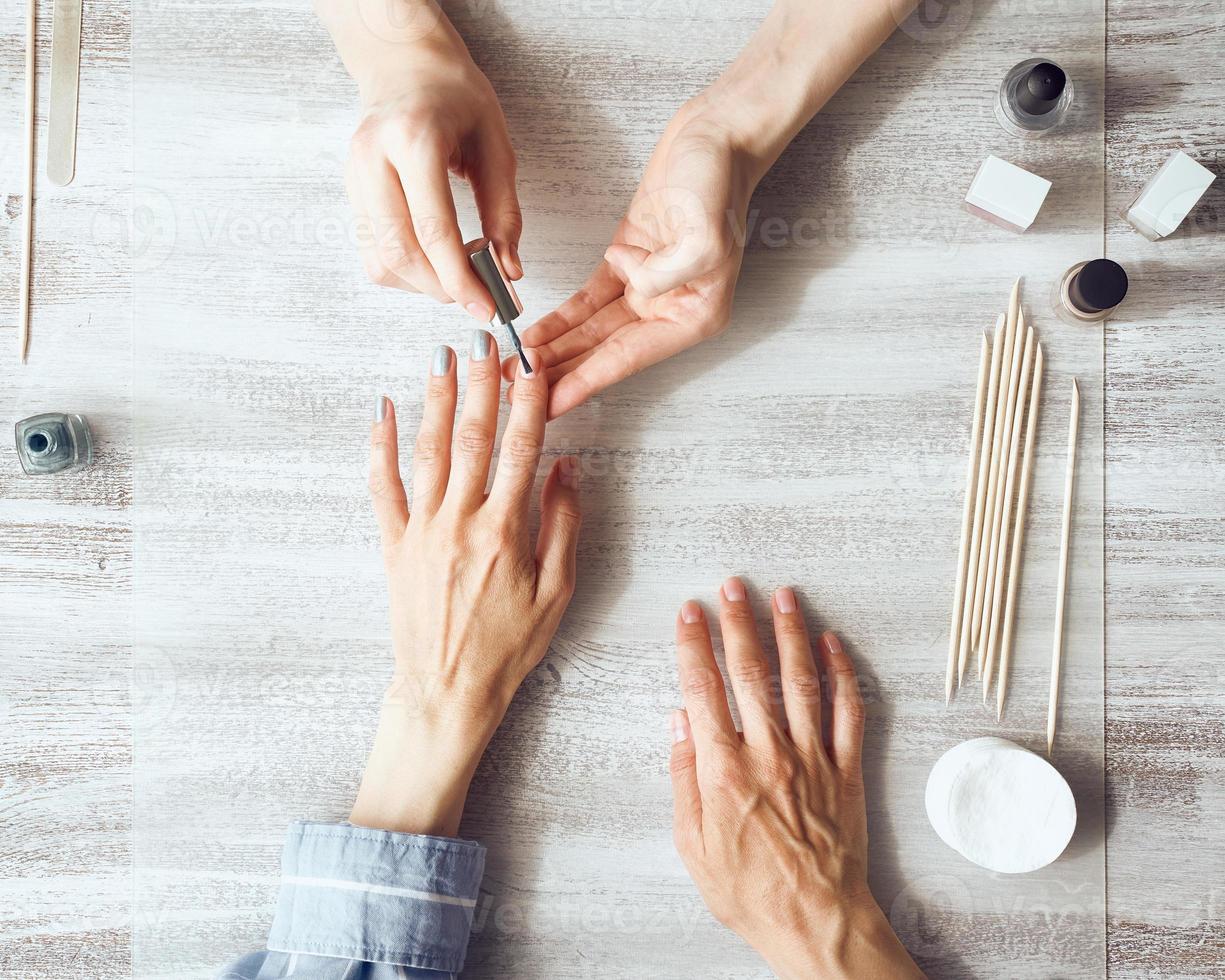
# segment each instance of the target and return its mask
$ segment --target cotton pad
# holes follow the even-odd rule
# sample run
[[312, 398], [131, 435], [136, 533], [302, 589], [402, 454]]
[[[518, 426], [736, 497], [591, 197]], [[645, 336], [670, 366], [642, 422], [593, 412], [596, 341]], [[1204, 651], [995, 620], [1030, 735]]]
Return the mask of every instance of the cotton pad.
[[1054, 861], [1065, 849], [1072, 836], [1076, 821], [1075, 801], [1066, 780], [1044, 759], [1003, 738], [987, 737], [964, 742], [947, 751], [932, 768], [924, 797], [930, 822], [942, 840], [973, 863], [996, 872], [1013, 874], [1034, 871]]

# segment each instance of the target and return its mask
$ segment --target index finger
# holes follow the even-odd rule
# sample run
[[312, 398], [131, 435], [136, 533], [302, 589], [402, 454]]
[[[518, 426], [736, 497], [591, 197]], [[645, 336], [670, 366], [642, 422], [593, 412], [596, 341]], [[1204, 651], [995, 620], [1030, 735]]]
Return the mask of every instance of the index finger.
[[[486, 324], [493, 318], [492, 302], [487, 292], [471, 268], [460, 230], [450, 185], [447, 159], [437, 147], [431, 146], [416, 150], [412, 157], [401, 151], [388, 155], [401, 177], [412, 223], [418, 241], [444, 290], [472, 315]], [[412, 175], [412, 180], [405, 180], [405, 175]]]
[[705, 765], [704, 758], [715, 744], [730, 746], [738, 745], [738, 736], [732, 719], [722, 676], [715, 658], [708, 624], [700, 605], [692, 599], [682, 605], [676, 624], [676, 638], [679, 681], [683, 699], [695, 741], [699, 765]]

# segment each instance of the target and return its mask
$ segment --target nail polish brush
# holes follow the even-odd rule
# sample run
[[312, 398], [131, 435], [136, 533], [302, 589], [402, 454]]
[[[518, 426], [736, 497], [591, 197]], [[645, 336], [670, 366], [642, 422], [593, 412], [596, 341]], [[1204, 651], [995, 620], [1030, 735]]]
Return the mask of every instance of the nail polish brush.
[[485, 237], [466, 244], [471, 266], [489, 293], [494, 305], [496, 319], [507, 328], [524, 370], [530, 374], [531, 367], [525, 355], [521, 341], [513, 325], [515, 318], [523, 312], [523, 307], [508, 276], [505, 272], [490, 241]]

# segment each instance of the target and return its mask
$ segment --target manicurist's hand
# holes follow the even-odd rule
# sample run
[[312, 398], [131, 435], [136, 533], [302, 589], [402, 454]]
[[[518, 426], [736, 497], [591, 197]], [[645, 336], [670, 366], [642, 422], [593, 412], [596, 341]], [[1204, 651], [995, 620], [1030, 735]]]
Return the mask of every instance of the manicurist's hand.
[[473, 62], [461, 38], [433, 0], [316, 0], [316, 9], [331, 33], [349, 72], [359, 83], [363, 115], [352, 142], [345, 180], [356, 218], [359, 249], [367, 274], [375, 283], [426, 294], [444, 303], [456, 302], [484, 323], [494, 316], [490, 297], [469, 266], [448, 177], [453, 172], [471, 184], [485, 236], [493, 242], [507, 272], [515, 280], [523, 274], [517, 251], [522, 223], [515, 182], [515, 157], [501, 108], [489, 81]]
[[396, 417], [390, 400], [379, 398], [371, 433], [370, 487], [380, 531], [389, 587], [395, 674], [385, 698], [372, 754], [350, 820], [357, 825], [454, 837], [472, 773], [519, 684], [544, 656], [573, 591], [579, 519], [577, 460], [567, 457], [555, 463], [541, 491], [539, 535], [530, 535], [533, 489], [544, 437], [548, 391], [543, 371], [517, 378], [519, 395], [511, 409], [491, 487], [486, 494], [501, 396], [497, 345], [486, 330], [474, 332], [464, 405], [456, 421], [457, 373], [454, 351], [440, 346], [431, 361], [421, 424], [412, 455], [412, 501], [408, 500], [399, 465]]
[[[784, 587], [774, 594], [772, 606], [780, 674], [778, 687], [763, 651], [743, 583], [732, 577], [720, 590], [719, 617], [727, 667], [744, 734], [734, 728], [722, 677], [714, 656], [710, 628], [701, 606], [691, 600], [682, 606], [677, 622], [679, 681], [686, 709], [674, 713], [671, 767], [675, 800], [674, 837], [679, 852], [712, 914], [752, 945], [783, 978], [922, 977], [870, 894], [867, 881], [867, 830], [861, 762], [864, 710], [854, 667], [833, 631], [820, 636], [818, 665], [793, 591]], [[829, 694], [829, 707], [822, 706], [822, 674]], [[829, 710], [828, 738], [823, 737], [823, 710]]]

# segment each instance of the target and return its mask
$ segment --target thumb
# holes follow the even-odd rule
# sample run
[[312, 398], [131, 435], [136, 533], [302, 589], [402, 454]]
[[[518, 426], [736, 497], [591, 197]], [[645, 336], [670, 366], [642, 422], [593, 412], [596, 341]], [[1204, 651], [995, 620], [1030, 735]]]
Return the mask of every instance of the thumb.
[[705, 249], [693, 235], [686, 240], [655, 251], [650, 251], [634, 246], [619, 244], [610, 246], [604, 256], [622, 280], [645, 298], [653, 298], [685, 284], [708, 271], [718, 260], [708, 260]]
[[674, 798], [674, 841], [683, 858], [690, 849], [699, 849], [701, 843], [702, 807], [696, 768], [696, 754], [687, 712], [681, 708], [672, 712], [670, 723], [672, 742], [670, 768]]

